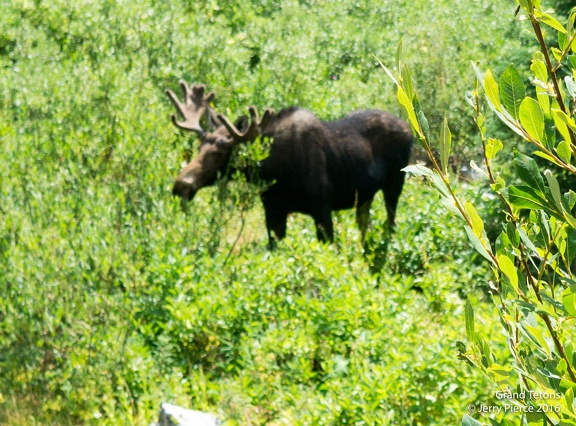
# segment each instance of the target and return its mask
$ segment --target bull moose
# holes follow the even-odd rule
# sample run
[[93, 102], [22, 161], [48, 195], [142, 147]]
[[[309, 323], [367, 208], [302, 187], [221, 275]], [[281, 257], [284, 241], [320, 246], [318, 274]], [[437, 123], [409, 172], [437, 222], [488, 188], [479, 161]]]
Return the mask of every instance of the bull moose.
[[[245, 116], [240, 117], [234, 124], [226, 117], [213, 111], [210, 106], [215, 93], [205, 94], [205, 85], [195, 85], [191, 88], [183, 81], [179, 81], [185, 99], [182, 103], [170, 89], [165, 91], [184, 121], [179, 121], [176, 115], [172, 114], [172, 121], [179, 128], [197, 133], [201, 140], [199, 153], [181, 172], [174, 183], [173, 194], [190, 201], [201, 188], [214, 184], [220, 175], [226, 172], [235, 145], [252, 141], [260, 136], [272, 138], [268, 157], [261, 162], [259, 177], [273, 183], [261, 194], [270, 246], [275, 246], [275, 239], [285, 238], [288, 213], [298, 212], [310, 215], [315, 221], [318, 240], [333, 241], [332, 211], [356, 207], [356, 218], [363, 239], [370, 220], [370, 207], [374, 196], [381, 189], [384, 194], [388, 225], [393, 228], [398, 200], [404, 183], [405, 173], [401, 170], [408, 164], [413, 138], [410, 127], [400, 118], [381, 110], [366, 110], [354, 112], [339, 120], [330, 122], [322, 121], [309, 111], [296, 107], [285, 108], [276, 114], [270, 109], [266, 109], [260, 121], [255, 107], [249, 107], [250, 120]], [[209, 131], [204, 130], [200, 123], [203, 114]]]

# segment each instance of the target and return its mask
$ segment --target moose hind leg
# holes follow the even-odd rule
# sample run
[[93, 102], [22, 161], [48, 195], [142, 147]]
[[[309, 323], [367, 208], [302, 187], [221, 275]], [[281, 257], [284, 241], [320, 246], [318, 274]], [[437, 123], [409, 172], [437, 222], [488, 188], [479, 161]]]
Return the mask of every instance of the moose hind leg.
[[358, 225], [359, 229], [361, 233], [361, 240], [363, 244], [365, 241], [367, 231], [370, 226], [370, 210], [372, 199], [370, 199], [361, 204], [356, 207], [356, 221]]
[[383, 189], [385, 202], [387, 213], [387, 218], [388, 226], [392, 229], [395, 225], [395, 219], [397, 206], [399, 198], [403, 188], [405, 173], [401, 172], [392, 183], [387, 184]]
[[325, 208], [318, 212], [313, 215], [316, 227], [318, 240], [322, 242], [333, 242], [333, 226], [331, 212], [331, 208]]

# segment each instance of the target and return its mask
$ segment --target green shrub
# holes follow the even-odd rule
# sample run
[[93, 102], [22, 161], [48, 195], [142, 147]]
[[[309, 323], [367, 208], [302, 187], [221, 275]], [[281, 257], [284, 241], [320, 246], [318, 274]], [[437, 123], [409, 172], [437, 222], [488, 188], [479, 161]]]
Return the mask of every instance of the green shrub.
[[[400, 37], [426, 48], [410, 57], [424, 91], [431, 87], [427, 108], [459, 112], [466, 101], [459, 95], [466, 84], [445, 71], [468, 68], [461, 52], [495, 61], [503, 50], [523, 50], [488, 35], [507, 26], [499, 1], [482, 0], [471, 16], [468, 2], [268, 1], [206, 2], [16, 0], [3, 5], [0, 32], [0, 424], [148, 424], [163, 400], [213, 412], [235, 424], [259, 423], [320, 424], [356, 423], [451, 424], [462, 416], [468, 402], [489, 395], [488, 381], [462, 363], [455, 363], [455, 342], [464, 332], [461, 296], [483, 285], [486, 267], [466, 260], [476, 257], [452, 218], [444, 216], [440, 226], [430, 219], [444, 214], [436, 196], [416, 179], [409, 179], [399, 209], [397, 237], [385, 236], [383, 201], [375, 203], [371, 245], [364, 254], [352, 211], [335, 214], [337, 241], [329, 248], [317, 244], [309, 217], [293, 216], [289, 219], [290, 236], [274, 254], [264, 250], [266, 237], [256, 191], [231, 182], [224, 200], [217, 188], [203, 190], [190, 205], [181, 205], [169, 192], [182, 162], [194, 155], [197, 141], [170, 126], [170, 105], [163, 92], [181, 79], [206, 84], [218, 94], [216, 109], [232, 118], [245, 113], [248, 105], [278, 108], [296, 104], [310, 109], [324, 119], [334, 119], [360, 107], [396, 110], [392, 88], [371, 54], [390, 58]], [[496, 330], [491, 307], [480, 303], [475, 312], [487, 330]], [[457, 123], [464, 142], [471, 126], [462, 119]], [[488, 28], [482, 36], [470, 37], [481, 24]], [[499, 355], [505, 347], [502, 341], [490, 349]], [[446, 34], [433, 43], [429, 34]], [[478, 192], [473, 184], [463, 194]], [[249, 192], [255, 207], [242, 196]], [[462, 16], [458, 24], [449, 11]]]
[[[456, 193], [447, 170], [452, 137], [446, 118], [438, 145], [439, 159], [434, 158], [427, 121], [413, 86], [408, 68], [398, 61], [399, 76], [395, 78], [386, 70], [398, 85], [398, 100], [405, 108], [414, 131], [433, 163], [433, 170], [420, 166], [409, 166], [408, 170], [429, 179], [438, 191], [446, 208], [459, 218], [473, 246], [487, 261], [493, 272], [492, 294], [507, 341], [510, 358], [501, 359], [490, 350], [492, 337], [476, 327], [472, 303], [466, 305], [466, 331], [469, 347], [461, 347], [461, 356], [485, 373], [498, 386], [497, 403], [484, 401], [471, 405], [471, 413], [485, 405], [498, 411], [489, 420], [492, 425], [527, 424], [576, 424], [573, 402], [576, 379], [573, 353], [574, 337], [572, 320], [576, 312], [574, 301], [573, 261], [576, 254], [576, 219], [573, 215], [576, 193], [570, 188], [561, 191], [556, 175], [548, 169], [541, 172], [534, 157], [540, 157], [571, 175], [576, 174], [572, 156], [576, 148], [574, 115], [576, 99], [576, 34], [573, 11], [564, 25], [543, 9], [539, 1], [519, 0], [519, 10], [532, 27], [540, 49], [534, 53], [531, 66], [536, 97], [528, 96], [523, 78], [514, 65], [508, 66], [497, 79], [489, 69], [485, 74], [473, 65], [479, 83], [474, 91], [466, 95], [474, 110], [484, 152], [485, 170], [475, 166], [488, 180], [506, 215], [498, 236], [489, 237], [478, 211], [479, 203], [463, 202]], [[514, 174], [507, 179], [500, 173], [495, 156], [505, 147], [501, 140], [486, 137], [486, 120], [480, 94], [481, 88], [492, 113], [525, 141], [534, 145], [535, 150], [531, 157], [514, 150], [513, 157]], [[557, 34], [558, 47], [548, 47], [544, 35], [548, 30]], [[462, 425], [482, 424], [465, 414]], [[486, 410], [477, 416], [486, 417]]]

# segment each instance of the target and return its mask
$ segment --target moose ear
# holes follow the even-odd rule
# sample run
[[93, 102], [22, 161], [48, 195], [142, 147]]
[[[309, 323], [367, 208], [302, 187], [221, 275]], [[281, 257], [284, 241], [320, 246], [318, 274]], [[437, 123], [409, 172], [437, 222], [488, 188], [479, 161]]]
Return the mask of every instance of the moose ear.
[[249, 126], [249, 120], [248, 116], [244, 115], [240, 117], [239, 117], [234, 124], [235, 127], [242, 133], [246, 132]]

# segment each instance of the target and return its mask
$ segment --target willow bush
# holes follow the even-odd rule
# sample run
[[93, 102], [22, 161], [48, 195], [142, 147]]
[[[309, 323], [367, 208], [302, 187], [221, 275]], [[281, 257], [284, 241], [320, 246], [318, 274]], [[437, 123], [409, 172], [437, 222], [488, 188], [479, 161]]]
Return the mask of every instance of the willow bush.
[[[543, 7], [539, 0], [519, 0], [518, 17], [530, 25], [538, 47], [531, 58], [529, 86], [513, 63], [497, 75], [489, 69], [483, 73], [476, 64], [472, 64], [477, 80], [476, 88], [465, 95], [473, 110], [484, 153], [484, 165], [471, 164], [489, 183], [494, 194], [499, 200], [505, 219], [497, 236], [489, 239], [477, 205], [456, 195], [455, 182], [448, 166], [452, 142], [450, 127], [446, 118], [437, 144], [432, 143], [428, 123], [412, 81], [410, 70], [401, 60], [402, 44], [398, 47], [397, 76], [386, 70], [398, 86], [398, 98], [420, 143], [430, 156], [433, 167], [411, 166], [406, 169], [414, 174], [426, 177], [437, 190], [445, 207], [459, 219], [472, 245], [487, 261], [492, 271], [491, 292], [507, 342], [510, 358], [498, 358], [490, 349], [492, 339], [476, 326], [473, 305], [468, 301], [465, 311], [467, 344], [460, 347], [460, 356], [485, 373], [498, 387], [493, 406], [479, 401], [468, 407], [478, 418], [493, 425], [531, 424], [546, 425], [575, 425], [574, 393], [576, 387], [575, 350], [576, 282], [573, 275], [576, 244], [575, 192], [559, 183], [558, 175], [575, 176], [576, 130], [575, 116], [576, 102], [576, 31], [574, 27], [575, 10], [563, 24]], [[515, 133], [516, 139], [507, 143], [487, 135], [487, 116], [489, 112]], [[513, 172], [505, 174], [506, 166], [498, 162], [499, 153], [512, 150]], [[462, 419], [465, 425], [483, 424], [468, 414]], [[545, 164], [544, 171], [538, 164], [542, 158]], [[432, 148], [437, 148], [439, 155], [434, 156]]]

